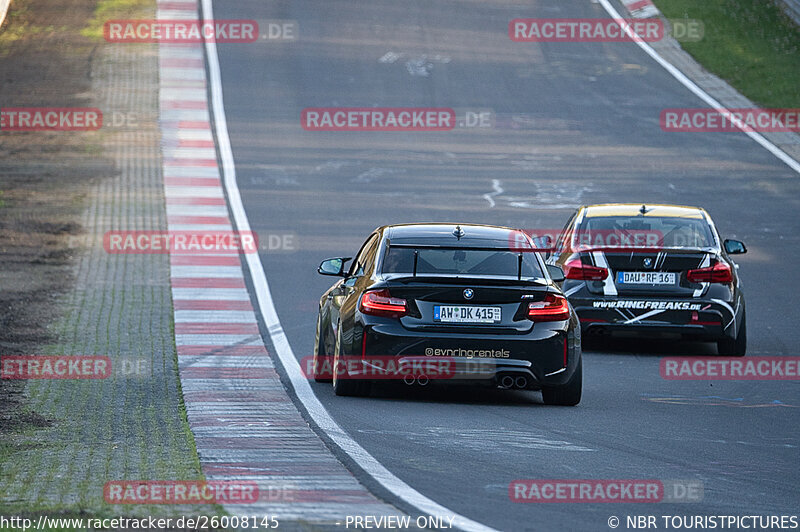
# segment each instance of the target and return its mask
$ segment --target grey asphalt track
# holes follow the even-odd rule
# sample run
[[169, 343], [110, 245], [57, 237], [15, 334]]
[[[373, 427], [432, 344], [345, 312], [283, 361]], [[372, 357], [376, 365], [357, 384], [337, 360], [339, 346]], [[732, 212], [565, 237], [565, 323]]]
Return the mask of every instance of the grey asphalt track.
[[[314, 273], [321, 258], [353, 254], [369, 232], [378, 225], [412, 221], [445, 221], [500, 224], [526, 228], [560, 228], [578, 204], [622, 201], [700, 205], [710, 212], [723, 236], [745, 240], [750, 251], [739, 260], [747, 298], [750, 355], [798, 355], [798, 290], [800, 177], [742, 133], [663, 133], [658, 120], [662, 108], [701, 107], [701, 102], [632, 43], [513, 43], [507, 36], [508, 21], [518, 17], [606, 17], [600, 5], [589, 2], [537, 1], [276, 1], [215, 2], [216, 19], [294, 20], [300, 27], [297, 41], [219, 45], [226, 113], [240, 187], [251, 226], [268, 246], [270, 235], [291, 235], [293, 249], [264, 250], [261, 257], [280, 319], [298, 359], [312, 353], [317, 301], [331, 281]], [[713, 344], [631, 340], [589, 346], [585, 353], [584, 400], [578, 408], [546, 407], [538, 393], [388, 387], [371, 399], [336, 398], [328, 385], [314, 384], [318, 396], [340, 426], [390, 470], [424, 495], [474, 520], [504, 530], [608, 530], [608, 516], [637, 515], [797, 514], [800, 484], [796, 469], [800, 459], [800, 382], [680, 382], [660, 379], [659, 356], [716, 353]], [[508, 500], [509, 481], [528, 478], [694, 479], [704, 482], [704, 501], [690, 504], [518, 504]], [[492, 111], [496, 116], [494, 128], [460, 128], [447, 132], [308, 132], [299, 125], [304, 107], [440, 107]]]

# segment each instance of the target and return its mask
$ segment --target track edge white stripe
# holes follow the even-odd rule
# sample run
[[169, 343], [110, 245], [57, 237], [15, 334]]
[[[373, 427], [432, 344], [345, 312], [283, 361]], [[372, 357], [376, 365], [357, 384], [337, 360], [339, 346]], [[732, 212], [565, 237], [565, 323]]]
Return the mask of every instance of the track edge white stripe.
[[[493, 532], [493, 529], [450, 510], [421, 494], [392, 473], [345, 432], [333, 419], [311, 389], [308, 380], [304, 377], [277, 315], [267, 280], [258, 254], [246, 254], [246, 262], [251, 276], [259, 310], [265, 323], [278, 356], [290, 380], [297, 397], [302, 403], [313, 420], [343, 452], [349, 456], [371, 477], [392, 493], [416, 509], [423, 515], [455, 516], [455, 523], [462, 531]], [[236, 180], [235, 168], [224, 109], [219, 61], [215, 42], [205, 42], [206, 47], [214, 126], [221, 158], [224, 184], [237, 230], [243, 232], [250, 231], [250, 225], [245, 212]], [[202, 0], [202, 15], [204, 19], [213, 19], [212, 0]]]
[[[715, 99], [690, 79], [676, 67], [666, 60], [647, 43], [637, 36], [630, 27], [626, 25], [625, 31], [639, 47], [658, 63], [683, 85], [710, 106], [726, 113], [730, 116], [730, 110]], [[754, 131], [747, 131], [738, 120], [731, 121], [742, 131], [800, 175], [800, 163], [762, 135]], [[615, 19], [623, 18], [617, 10], [611, 5], [609, 0], [597, 0], [610, 16]]]

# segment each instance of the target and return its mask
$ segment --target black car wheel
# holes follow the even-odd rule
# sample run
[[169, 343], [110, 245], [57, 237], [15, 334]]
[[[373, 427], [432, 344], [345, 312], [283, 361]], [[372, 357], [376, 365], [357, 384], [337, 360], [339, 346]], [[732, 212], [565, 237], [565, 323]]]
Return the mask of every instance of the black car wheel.
[[731, 339], [728, 338], [718, 341], [718, 354], [726, 356], [736, 356], [738, 357], [745, 356], [747, 344], [746, 323], [745, 315], [743, 312], [740, 328], [735, 338]]
[[557, 387], [542, 387], [542, 394], [544, 403], [548, 405], [574, 406], [580, 403], [582, 392], [582, 359], [581, 359], [571, 379], [564, 385]]
[[[339, 325], [334, 352], [333, 371], [333, 380], [332, 378], [334, 393], [338, 396], [367, 396], [370, 392], [370, 383], [367, 381], [356, 380], [349, 377], [344, 368], [340, 368], [341, 360], [341, 327]], [[345, 377], [341, 378], [343, 374]]]
[[332, 382], [332, 378], [325, 376], [321, 376], [323, 370], [330, 367], [324, 340], [321, 333], [321, 317], [318, 313], [316, 332], [315, 346], [313, 354], [313, 361], [314, 381], [321, 383], [327, 383]]

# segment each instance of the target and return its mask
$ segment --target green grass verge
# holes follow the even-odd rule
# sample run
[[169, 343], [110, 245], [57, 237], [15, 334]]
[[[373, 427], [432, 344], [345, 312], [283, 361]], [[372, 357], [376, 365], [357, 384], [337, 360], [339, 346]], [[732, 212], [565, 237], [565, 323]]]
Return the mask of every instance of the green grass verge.
[[800, 28], [790, 19], [770, 0], [653, 0], [657, 6], [668, 19], [699, 19], [705, 24], [705, 37], [697, 42], [682, 42], [682, 47], [708, 70], [724, 79], [744, 95], [761, 106], [769, 108], [800, 107]]
[[7, 57], [11, 49], [11, 45], [16, 42], [25, 39], [39, 39], [45, 36], [51, 36], [57, 33], [67, 31], [67, 27], [45, 26], [37, 25], [30, 23], [30, 9], [28, 0], [14, 0], [0, 29], [0, 57]]

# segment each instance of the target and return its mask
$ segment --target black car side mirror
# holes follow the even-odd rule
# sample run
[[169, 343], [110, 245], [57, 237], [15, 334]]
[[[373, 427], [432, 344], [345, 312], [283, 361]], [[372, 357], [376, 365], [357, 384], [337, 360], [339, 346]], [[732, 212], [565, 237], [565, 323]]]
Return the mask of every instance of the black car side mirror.
[[318, 268], [318, 273], [324, 275], [343, 277], [345, 276], [344, 268], [347, 261], [352, 259], [349, 257], [341, 257], [337, 258], [331, 258], [323, 261]]
[[547, 264], [546, 266], [549, 274], [551, 278], [554, 282], [561, 282], [565, 280], [565, 274], [560, 266], [551, 264]]
[[736, 240], [726, 239], [723, 243], [726, 253], [733, 255], [734, 254], [743, 254], [747, 252], [746, 246], [743, 242]]

